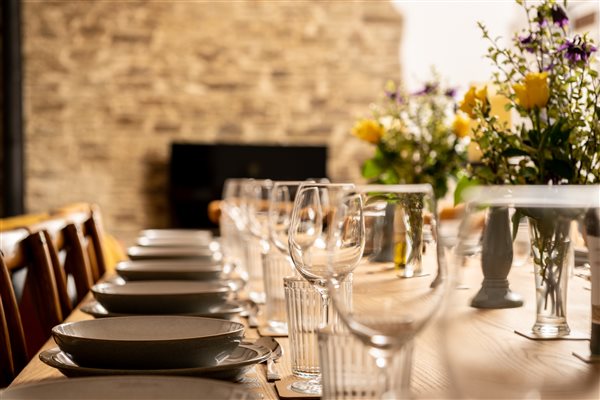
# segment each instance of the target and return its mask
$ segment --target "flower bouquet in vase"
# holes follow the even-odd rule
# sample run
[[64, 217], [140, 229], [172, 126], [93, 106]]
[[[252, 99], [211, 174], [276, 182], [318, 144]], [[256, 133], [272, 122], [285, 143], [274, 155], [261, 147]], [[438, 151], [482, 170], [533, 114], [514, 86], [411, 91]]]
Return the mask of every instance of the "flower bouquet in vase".
[[[448, 177], [455, 177], [463, 163], [465, 143], [468, 127], [453, 120], [455, 107], [454, 90], [443, 87], [436, 77], [418, 92], [409, 94], [400, 89], [392, 82], [387, 83], [383, 99], [377, 104], [371, 104], [372, 117], [358, 120], [352, 131], [353, 135], [375, 146], [374, 155], [363, 163], [361, 174], [371, 183], [388, 184], [431, 184], [438, 199], [444, 197], [448, 191]], [[423, 212], [423, 200], [417, 196], [409, 196], [401, 203], [388, 202], [387, 208], [393, 208], [384, 213], [391, 220], [382, 222], [389, 227], [380, 253], [372, 257], [373, 261], [387, 261], [393, 259], [401, 277], [407, 278], [422, 275], [421, 260], [426, 242], [433, 239], [427, 223], [430, 219]]]
[[[570, 33], [566, 4], [548, 0], [530, 5], [518, 0], [527, 19], [527, 28], [513, 35], [511, 48], [503, 47], [498, 40], [492, 38], [483, 24], [479, 24], [484, 38], [490, 42], [487, 55], [496, 68], [492, 81], [507, 101], [506, 108], [518, 117], [517, 122], [511, 125], [501, 122], [491, 111], [485, 88], [471, 88], [459, 108], [474, 121], [470, 146], [478, 153], [477, 162], [469, 165], [467, 171], [472, 183], [485, 184], [552, 185], [587, 185], [600, 183], [600, 113], [599, 109], [600, 87], [598, 73], [593, 64], [596, 47], [587, 34], [581, 35]], [[522, 207], [516, 209], [513, 216], [513, 238], [518, 228], [518, 221], [525, 216], [529, 221], [532, 253], [536, 279], [537, 315], [531, 336], [535, 338], [554, 338], [566, 336], [570, 332], [566, 319], [566, 294], [572, 250], [570, 236], [572, 222], [581, 218], [586, 210], [536, 207]]]

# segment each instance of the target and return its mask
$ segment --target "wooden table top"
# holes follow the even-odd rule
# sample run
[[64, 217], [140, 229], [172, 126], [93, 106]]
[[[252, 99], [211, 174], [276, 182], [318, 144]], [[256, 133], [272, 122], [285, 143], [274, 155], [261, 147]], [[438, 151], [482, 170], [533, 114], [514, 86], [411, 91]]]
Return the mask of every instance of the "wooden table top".
[[[539, 378], [539, 383], [549, 388], [548, 392], [540, 393], [535, 392], [522, 394], [524, 398], [600, 399], [600, 364], [588, 364], [573, 356], [572, 352], [589, 353], [589, 340], [567, 340], [533, 341], [513, 333], [515, 329], [526, 331], [533, 325], [535, 314], [534, 279], [531, 267], [513, 267], [509, 279], [512, 289], [522, 295], [526, 304], [519, 308], [496, 310], [481, 310], [466, 306], [460, 310], [460, 316], [465, 322], [465, 334], [457, 341], [452, 338], [453, 347], [450, 351], [468, 351], [484, 348], [488, 354], [470, 354], [478, 361], [475, 365], [489, 365], [481, 362], [481, 357], [488, 357], [490, 369], [499, 371], [493, 382], [470, 382], [471, 397], [508, 397], [492, 392], [500, 386], [519, 388], [530, 372]], [[451, 383], [460, 373], [455, 375], [449, 374], [445, 355], [445, 339], [439, 323], [430, 325], [416, 340], [414, 364], [412, 378], [412, 390], [417, 398], [453, 398], [457, 396]], [[571, 329], [589, 336], [590, 332], [590, 282], [574, 275], [569, 282], [568, 321]], [[11, 386], [49, 379], [67, 379], [57, 370], [42, 363], [36, 355], [14, 381]], [[266, 381], [266, 369], [264, 364], [259, 364], [249, 372], [242, 383], [266, 399], [278, 399], [274, 384]], [[455, 290], [454, 295], [465, 304], [476, 294], [482, 278], [480, 268], [468, 265], [465, 269], [465, 280], [470, 287], [465, 290]], [[277, 338], [284, 350], [284, 356], [276, 365], [286, 380], [291, 376], [287, 338]], [[66, 321], [75, 321], [93, 318], [76, 308]], [[247, 328], [246, 337], [249, 341], [258, 337], [258, 330]], [[53, 340], [49, 339], [43, 349], [57, 347]], [[472, 395], [482, 389], [483, 396]]]

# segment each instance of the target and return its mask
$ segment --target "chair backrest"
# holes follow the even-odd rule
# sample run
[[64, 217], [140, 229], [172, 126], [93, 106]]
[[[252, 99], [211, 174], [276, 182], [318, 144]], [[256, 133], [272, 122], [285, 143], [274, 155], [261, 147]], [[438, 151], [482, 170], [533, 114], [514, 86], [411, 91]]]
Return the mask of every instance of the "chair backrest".
[[53, 217], [29, 227], [33, 231], [43, 231], [50, 246], [49, 247], [62, 309], [63, 315], [67, 315], [72, 311], [73, 305], [83, 300], [93, 284], [89, 257], [86, 251], [83, 236], [83, 223], [77, 223], [66, 217]]
[[12, 349], [10, 341], [9, 330], [6, 318], [6, 313], [3, 304], [2, 297], [0, 297], [0, 388], [6, 387], [14, 379], [15, 373], [14, 364], [12, 356]]
[[85, 248], [88, 252], [93, 282], [98, 281], [104, 274], [107, 268], [104, 250], [104, 233], [101, 221], [101, 214], [98, 206], [85, 203], [77, 203], [55, 210], [53, 214], [56, 217], [63, 217], [77, 225], [81, 225]]
[[[0, 291], [11, 343], [11, 349], [14, 362], [14, 369], [18, 372], [32, 355], [36, 353], [50, 336], [52, 327], [63, 321], [63, 315], [50, 252], [45, 233], [41, 231], [31, 233], [26, 229], [17, 229], [8, 231], [0, 232], [0, 249], [3, 261], [0, 273]], [[23, 281], [23, 289], [15, 293], [15, 281], [20, 277]]]

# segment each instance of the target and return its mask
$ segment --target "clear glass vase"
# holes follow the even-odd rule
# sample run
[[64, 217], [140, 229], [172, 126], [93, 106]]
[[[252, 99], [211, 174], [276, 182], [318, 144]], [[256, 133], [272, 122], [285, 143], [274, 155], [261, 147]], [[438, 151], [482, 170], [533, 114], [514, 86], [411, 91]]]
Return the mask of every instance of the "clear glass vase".
[[536, 320], [532, 330], [535, 335], [549, 338], [565, 336], [571, 332], [567, 322], [567, 294], [568, 280], [573, 260], [570, 233], [571, 219], [558, 217], [554, 214], [539, 218], [529, 218], [531, 246], [534, 268], [536, 291]]
[[394, 245], [394, 263], [401, 277], [408, 278], [421, 275], [422, 271], [423, 237], [423, 213], [422, 200], [414, 199], [407, 205], [398, 207], [394, 215], [394, 226], [399, 227], [395, 232]]

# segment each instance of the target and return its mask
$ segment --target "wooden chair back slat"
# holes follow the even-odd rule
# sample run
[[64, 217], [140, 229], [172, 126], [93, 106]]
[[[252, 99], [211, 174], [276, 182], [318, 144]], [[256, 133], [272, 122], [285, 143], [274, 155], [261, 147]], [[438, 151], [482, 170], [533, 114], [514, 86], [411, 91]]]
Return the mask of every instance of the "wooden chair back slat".
[[14, 366], [8, 326], [6, 319], [6, 315], [1, 296], [0, 298], [0, 388], [8, 386], [15, 376], [15, 371]]
[[104, 235], [101, 220], [101, 214], [98, 206], [85, 203], [76, 203], [58, 209], [54, 211], [54, 215], [63, 217], [76, 224], [82, 226], [82, 230], [84, 242], [84, 246], [87, 252], [90, 265], [92, 283], [98, 281], [105, 273], [107, 269], [107, 264], [104, 251]]
[[[11, 346], [13, 358], [19, 360], [23, 357], [28, 361], [30, 355], [34, 355], [50, 336], [52, 327], [62, 322], [63, 316], [57, 286], [46, 235], [42, 232], [33, 232], [19, 242], [4, 240], [5, 237], [13, 237], [13, 232], [0, 232], [0, 249], [4, 255], [5, 266], [12, 265], [12, 269], [3, 268], [6, 272], [3, 276], [3, 286], [7, 286], [6, 280], [12, 289], [2, 289], [3, 308], [8, 308], [5, 298], [18, 303], [17, 312], [13, 309], [6, 311], [7, 323], [17, 326], [15, 329], [10, 328]], [[24, 287], [20, 299], [16, 298], [10, 276], [20, 270], [25, 270], [26, 274]], [[24, 332], [25, 354], [15, 354], [23, 350], [13, 344], [13, 336], [18, 337], [20, 332]], [[13, 257], [23, 254], [19, 259], [20, 263], [16, 263]], [[21, 330], [17, 327], [19, 318], [21, 323]], [[17, 338], [14, 342], [20, 342]], [[15, 363], [15, 369], [19, 363]]]
[[71, 223], [66, 226], [63, 231], [63, 235], [65, 243], [65, 247], [69, 249], [65, 262], [64, 268], [66, 272], [74, 277], [78, 303], [82, 301], [93, 285], [91, 265], [89, 258], [84, 245], [85, 241], [82, 230], [78, 225]]
[[28, 357], [24, 333], [18, 305], [9, 271], [4, 261], [4, 258], [0, 257], [0, 298], [2, 301], [3, 310], [8, 331], [8, 336], [11, 353], [11, 365], [15, 374], [23, 368], [28, 361]]
[[91, 206], [91, 217], [84, 223], [85, 235], [91, 242], [90, 250], [93, 255], [91, 258], [94, 264], [92, 270], [94, 274], [94, 281], [99, 280], [106, 272], [107, 268], [103, 246], [103, 237], [104, 233], [101, 221], [100, 209], [96, 206]]

